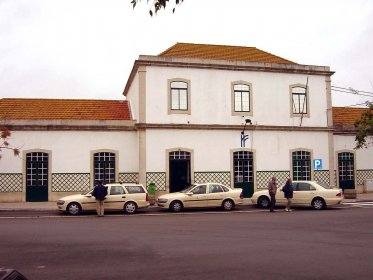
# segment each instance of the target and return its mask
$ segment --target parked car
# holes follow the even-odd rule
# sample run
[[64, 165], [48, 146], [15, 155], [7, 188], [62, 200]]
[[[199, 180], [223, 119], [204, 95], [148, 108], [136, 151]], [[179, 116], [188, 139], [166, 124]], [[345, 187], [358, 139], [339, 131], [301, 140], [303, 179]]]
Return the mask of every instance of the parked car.
[[242, 189], [233, 189], [224, 185], [216, 183], [202, 183], [200, 184], [194, 184], [179, 192], [171, 193], [159, 196], [157, 202], [158, 206], [175, 212], [179, 212], [184, 208], [215, 207], [221, 207], [226, 211], [232, 210], [235, 206], [243, 203], [243, 198]]
[[[314, 209], [319, 210], [323, 209], [327, 206], [332, 205], [336, 205], [341, 203], [343, 198], [342, 191], [341, 189], [336, 189], [324, 184], [313, 181], [293, 181], [293, 186], [294, 190], [292, 202], [292, 205], [312, 206]], [[251, 198], [252, 203], [256, 205], [261, 208], [269, 208], [270, 197], [267, 189], [255, 192]], [[276, 194], [276, 205], [286, 205], [286, 200], [282, 191], [282, 187], [279, 187]]]
[[[105, 184], [108, 189], [108, 194], [105, 199], [104, 204], [105, 210], [124, 210], [125, 213], [130, 214], [135, 213], [137, 209], [149, 207], [149, 198], [147, 190], [140, 184], [119, 183]], [[57, 201], [57, 206], [60, 211], [65, 211], [71, 215], [77, 215], [84, 211], [92, 211], [96, 210], [96, 204], [95, 197], [92, 196], [93, 188], [85, 193], [63, 197]]]

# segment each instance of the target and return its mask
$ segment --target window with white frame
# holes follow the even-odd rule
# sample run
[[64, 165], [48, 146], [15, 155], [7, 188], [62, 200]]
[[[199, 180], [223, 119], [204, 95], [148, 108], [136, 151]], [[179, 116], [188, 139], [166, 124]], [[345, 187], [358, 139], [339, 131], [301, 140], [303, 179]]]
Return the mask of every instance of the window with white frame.
[[291, 86], [291, 108], [292, 106], [291, 112], [293, 116], [302, 115], [307, 117], [309, 113], [307, 91], [306, 86], [296, 85], [295, 86]]
[[248, 115], [252, 116], [253, 115], [252, 98], [252, 84], [245, 81], [236, 81], [231, 83], [231, 93], [232, 111], [232, 115], [242, 115], [246, 116]]
[[177, 79], [171, 79], [167, 81], [169, 86], [168, 91], [169, 109], [169, 114], [190, 114], [191, 110], [191, 106], [190, 101], [191, 103], [190, 88], [190, 82], [191, 81], [179, 78]]

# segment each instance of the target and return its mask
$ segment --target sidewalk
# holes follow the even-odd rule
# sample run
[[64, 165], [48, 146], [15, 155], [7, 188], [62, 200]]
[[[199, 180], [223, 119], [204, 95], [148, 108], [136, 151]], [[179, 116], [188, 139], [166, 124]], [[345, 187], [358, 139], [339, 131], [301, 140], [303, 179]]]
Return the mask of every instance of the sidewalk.
[[[57, 211], [57, 207], [56, 202], [3, 202], [5, 203], [0, 203], [0, 211], [53, 211], [53, 210]], [[361, 194], [357, 194], [357, 198], [355, 199], [344, 199], [344, 202], [356, 202], [373, 201], [373, 193], [363, 193]], [[245, 198], [244, 201], [244, 205], [252, 205], [251, 201], [249, 198]]]

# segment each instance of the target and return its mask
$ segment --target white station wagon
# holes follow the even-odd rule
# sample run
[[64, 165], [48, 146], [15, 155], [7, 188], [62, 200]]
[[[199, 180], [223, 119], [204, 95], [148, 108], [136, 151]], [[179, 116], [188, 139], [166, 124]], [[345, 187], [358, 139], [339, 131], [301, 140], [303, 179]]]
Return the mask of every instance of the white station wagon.
[[192, 185], [179, 192], [171, 193], [159, 196], [157, 202], [158, 206], [175, 212], [179, 212], [184, 208], [217, 207], [221, 207], [226, 211], [232, 210], [235, 206], [243, 203], [242, 189], [233, 189], [224, 185], [215, 183], [203, 183]]
[[[322, 184], [315, 181], [293, 181], [293, 190], [294, 188], [292, 203], [293, 206], [299, 205], [308, 206], [312, 206], [314, 209], [319, 210], [323, 209], [329, 205], [336, 205], [341, 203], [343, 199], [342, 190], [333, 188]], [[255, 192], [251, 198], [252, 203], [256, 205], [261, 208], [268, 208], [269, 206], [270, 197], [267, 189]], [[278, 187], [276, 195], [276, 205], [286, 205], [287, 201], [282, 191], [282, 187]]]
[[[108, 194], [105, 199], [104, 204], [105, 210], [124, 210], [125, 213], [130, 214], [135, 213], [137, 209], [150, 207], [149, 198], [147, 190], [141, 184], [121, 183], [114, 183], [105, 185], [108, 189]], [[60, 211], [65, 211], [71, 215], [77, 215], [84, 211], [96, 211], [96, 204], [95, 197], [92, 196], [93, 189], [92, 189], [85, 193], [67, 196], [62, 198], [57, 201], [57, 206]]]

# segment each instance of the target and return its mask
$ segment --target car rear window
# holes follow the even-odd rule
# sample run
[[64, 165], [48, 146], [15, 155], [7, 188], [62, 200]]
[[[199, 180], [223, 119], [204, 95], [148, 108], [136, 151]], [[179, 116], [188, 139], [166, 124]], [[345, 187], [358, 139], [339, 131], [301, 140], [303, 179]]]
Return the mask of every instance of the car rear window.
[[125, 186], [126, 189], [129, 194], [140, 193], [145, 193], [145, 191], [143, 187], [141, 186]]

